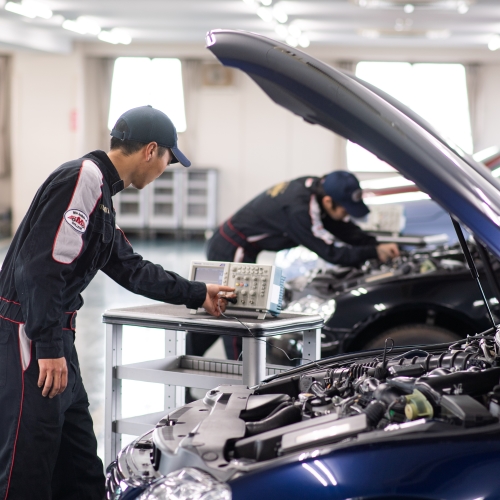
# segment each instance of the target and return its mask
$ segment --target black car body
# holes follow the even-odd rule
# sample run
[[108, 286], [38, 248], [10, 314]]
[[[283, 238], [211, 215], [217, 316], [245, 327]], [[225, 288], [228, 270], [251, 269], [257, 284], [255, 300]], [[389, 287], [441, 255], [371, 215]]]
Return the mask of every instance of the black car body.
[[[397, 345], [429, 344], [456, 340], [486, 329], [490, 326], [490, 319], [478, 288], [476, 287], [459, 245], [449, 248], [419, 249], [403, 253], [401, 257], [386, 265], [370, 262], [359, 268], [341, 268], [333, 267], [311, 271], [309, 278], [301, 277], [287, 283], [288, 310], [295, 312], [321, 313], [324, 318], [322, 356], [383, 346], [385, 338], [391, 337]], [[281, 338], [278, 344], [296, 358], [300, 352], [300, 338], [289, 335]], [[485, 291], [494, 314], [499, 312], [498, 301], [483, 272], [481, 274]], [[472, 241], [470, 245], [477, 266], [482, 272], [483, 264]], [[497, 274], [500, 266], [491, 255], [486, 256]]]

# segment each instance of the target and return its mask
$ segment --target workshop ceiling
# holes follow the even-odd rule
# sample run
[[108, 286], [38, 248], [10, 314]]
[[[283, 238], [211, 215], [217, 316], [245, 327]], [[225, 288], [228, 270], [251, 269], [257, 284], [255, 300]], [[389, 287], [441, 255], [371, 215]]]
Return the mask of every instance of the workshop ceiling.
[[[74, 41], [100, 41], [143, 43], [204, 43], [205, 34], [209, 29], [220, 28], [248, 30], [304, 46], [344, 46], [484, 48], [500, 46], [500, 0], [253, 0], [27, 0], [11, 2], [0, 0], [0, 43], [49, 50], [60, 42], [67, 47]], [[52, 11], [52, 17], [45, 19], [41, 17], [28, 18], [11, 11], [30, 7], [30, 1], [42, 4]], [[62, 28], [63, 21], [67, 27], [83, 31], [87, 28], [91, 33], [78, 33]]]

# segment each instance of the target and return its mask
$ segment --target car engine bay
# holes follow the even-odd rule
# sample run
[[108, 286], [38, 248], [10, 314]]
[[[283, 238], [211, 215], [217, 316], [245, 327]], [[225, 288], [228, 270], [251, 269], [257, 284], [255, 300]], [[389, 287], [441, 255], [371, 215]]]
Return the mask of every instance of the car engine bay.
[[317, 293], [321, 296], [327, 296], [337, 292], [342, 292], [367, 283], [372, 283], [394, 278], [420, 275], [437, 272], [454, 272], [467, 270], [463, 253], [458, 245], [450, 247], [445, 246], [433, 250], [420, 249], [409, 251], [402, 251], [400, 256], [385, 263], [375, 260], [368, 260], [361, 268], [342, 267], [330, 265], [325, 266], [319, 263], [316, 267], [303, 275], [288, 281], [286, 285], [287, 289], [285, 296], [289, 310], [293, 310], [293, 301], [300, 300], [301, 292]]
[[334, 449], [366, 443], [378, 443], [393, 439], [434, 439], [440, 435], [458, 440], [468, 433], [486, 432], [498, 436], [500, 432], [500, 340], [492, 329], [486, 332], [449, 345], [444, 344], [417, 348], [391, 347], [391, 340], [387, 340], [385, 349], [337, 356], [308, 364], [268, 378], [255, 387], [221, 386], [208, 392], [204, 398], [184, 406], [165, 416], [153, 430], [125, 447], [108, 470], [108, 491], [118, 488], [118, 484], [144, 486], [183, 467], [193, 467], [224, 481], [274, 463], [282, 463], [315, 453], [327, 453]]

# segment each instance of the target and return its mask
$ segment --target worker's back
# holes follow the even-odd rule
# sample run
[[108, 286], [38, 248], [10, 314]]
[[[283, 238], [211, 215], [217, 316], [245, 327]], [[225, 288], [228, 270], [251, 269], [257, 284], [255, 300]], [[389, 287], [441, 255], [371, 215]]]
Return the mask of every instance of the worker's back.
[[319, 177], [300, 177], [288, 182], [280, 183], [268, 189], [250, 201], [233, 215], [230, 219], [231, 224], [244, 234], [249, 239], [265, 235], [267, 237], [257, 239], [260, 249], [267, 250], [279, 250], [292, 247], [297, 243], [289, 238], [287, 231], [288, 225], [293, 222], [293, 216], [295, 212], [307, 213], [311, 197], [314, 192], [313, 187], [319, 181]]

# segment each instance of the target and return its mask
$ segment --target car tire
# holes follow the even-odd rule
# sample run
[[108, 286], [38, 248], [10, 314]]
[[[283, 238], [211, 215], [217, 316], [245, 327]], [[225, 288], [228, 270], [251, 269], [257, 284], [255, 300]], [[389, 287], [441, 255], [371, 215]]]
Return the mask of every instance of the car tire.
[[431, 344], [443, 343], [457, 341], [462, 338], [458, 334], [446, 329], [432, 325], [422, 324], [409, 324], [389, 329], [370, 340], [361, 347], [362, 350], [380, 348], [384, 347], [386, 338], [391, 338], [396, 346], [410, 345]]

